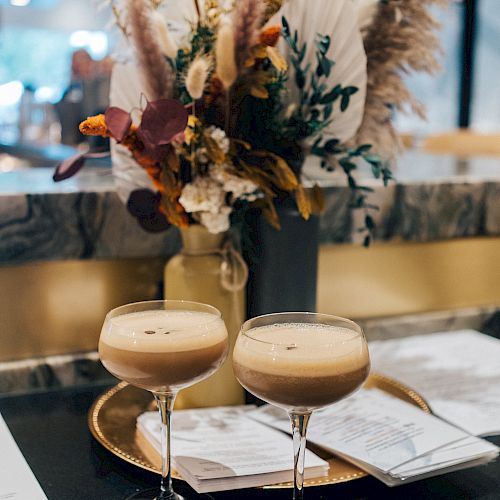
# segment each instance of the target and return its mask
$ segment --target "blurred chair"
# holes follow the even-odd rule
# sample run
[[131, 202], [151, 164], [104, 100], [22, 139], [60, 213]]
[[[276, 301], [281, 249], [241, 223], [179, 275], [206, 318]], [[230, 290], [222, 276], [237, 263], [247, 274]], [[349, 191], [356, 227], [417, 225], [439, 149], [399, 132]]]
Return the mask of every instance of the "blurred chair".
[[430, 135], [423, 140], [422, 149], [426, 152], [437, 154], [451, 154], [459, 156], [477, 156], [481, 155], [490, 156], [500, 156], [500, 134], [482, 134], [465, 129], [459, 129], [449, 133], [445, 133]]

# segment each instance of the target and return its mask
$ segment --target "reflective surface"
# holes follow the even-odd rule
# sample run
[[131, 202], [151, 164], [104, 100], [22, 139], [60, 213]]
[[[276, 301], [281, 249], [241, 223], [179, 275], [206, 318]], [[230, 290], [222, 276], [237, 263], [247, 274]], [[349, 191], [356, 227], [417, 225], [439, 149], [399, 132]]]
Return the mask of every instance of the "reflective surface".
[[[152, 396], [147, 392], [133, 387], [125, 383], [120, 384], [108, 390], [97, 398], [88, 414], [88, 425], [94, 437], [108, 450], [124, 461], [146, 470], [159, 474], [161, 466], [159, 454], [136, 432], [136, 417], [145, 411], [154, 410], [155, 406]], [[330, 465], [329, 476], [306, 480], [306, 486], [318, 486], [326, 484], [335, 484], [360, 478], [367, 475], [360, 469], [342, 460], [315, 449], [322, 457], [329, 461]], [[426, 412], [430, 412], [429, 408], [423, 399], [413, 391], [401, 384], [377, 374], [371, 374], [366, 383], [365, 387], [376, 387], [417, 406]], [[283, 483], [272, 486], [272, 488], [290, 488], [292, 483]], [[179, 474], [174, 470], [173, 477], [180, 478]]]
[[[158, 476], [128, 463], [112, 454], [95, 441], [88, 429], [86, 415], [94, 400], [107, 388], [101, 385], [57, 390], [26, 395], [0, 398], [0, 410], [22, 452], [49, 499], [96, 500], [120, 500], [135, 492], [137, 488], [148, 488], [157, 485]], [[474, 500], [491, 500], [497, 497], [500, 490], [500, 462], [494, 462], [485, 466], [424, 480], [394, 488], [389, 488], [373, 478], [367, 477], [363, 479], [333, 486], [320, 486], [308, 489], [308, 500], [342, 499], [389, 500], [433, 498], [448, 500], [463, 498]], [[232, 491], [211, 494], [215, 500], [233, 500], [238, 497], [247, 500], [283, 500], [289, 498], [289, 490], [246, 490], [236, 493]], [[200, 498], [185, 483], [176, 481], [175, 486], [189, 500]], [[500, 446], [500, 436], [490, 440]], [[79, 486], [85, 483], [85, 489]]]

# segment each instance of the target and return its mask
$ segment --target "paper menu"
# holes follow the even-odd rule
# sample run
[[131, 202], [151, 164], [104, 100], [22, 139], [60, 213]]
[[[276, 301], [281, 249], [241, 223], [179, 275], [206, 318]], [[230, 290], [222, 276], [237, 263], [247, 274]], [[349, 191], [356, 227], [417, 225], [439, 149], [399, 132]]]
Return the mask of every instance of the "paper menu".
[[500, 434], [500, 340], [479, 333], [472, 330], [431, 334], [370, 343], [370, 355], [373, 369], [401, 381], [420, 393], [426, 400], [435, 414], [474, 435], [480, 436]]
[[[223, 407], [192, 410], [175, 411], [172, 429], [172, 449], [174, 466], [188, 483], [199, 493], [257, 486], [293, 480], [293, 447], [290, 437], [245, 416], [247, 409], [239, 407]], [[159, 421], [157, 412], [148, 412], [139, 417], [137, 423], [138, 429], [160, 453], [159, 432]], [[328, 473], [328, 463], [307, 450], [306, 459], [306, 477], [319, 477]]]
[[[413, 406], [376, 389], [368, 390], [362, 389], [354, 395], [332, 406], [314, 413], [310, 421], [308, 433], [309, 441], [353, 463], [391, 486], [438, 473], [490, 460], [498, 455], [498, 448], [490, 443], [468, 435], [467, 433], [425, 413]], [[287, 432], [286, 413], [274, 407], [266, 406], [248, 413], [251, 417]]]
[[[308, 431], [308, 440], [323, 447], [351, 455], [357, 459], [374, 465], [381, 470], [386, 472], [397, 466], [445, 445], [467, 437], [465, 432], [449, 425], [432, 416], [427, 415], [418, 408], [394, 398], [379, 390], [361, 390], [347, 399], [314, 413], [311, 418]], [[267, 407], [267, 412], [258, 409], [250, 414], [260, 421], [287, 431], [289, 430], [281, 410], [274, 411]], [[267, 418], [271, 414], [273, 421]]]
[[[392, 475], [403, 477], [410, 477], [449, 467], [451, 464], [456, 463], [457, 458], [467, 456], [470, 461], [482, 461], [487, 457], [487, 461], [491, 460], [490, 453], [497, 454], [499, 449], [487, 441], [470, 436], [459, 441], [446, 446], [424, 455], [408, 463], [402, 465], [391, 470]], [[470, 462], [466, 463], [470, 466]]]
[[1, 415], [0, 417], [0, 500], [48, 500], [28, 465], [17, 445]]

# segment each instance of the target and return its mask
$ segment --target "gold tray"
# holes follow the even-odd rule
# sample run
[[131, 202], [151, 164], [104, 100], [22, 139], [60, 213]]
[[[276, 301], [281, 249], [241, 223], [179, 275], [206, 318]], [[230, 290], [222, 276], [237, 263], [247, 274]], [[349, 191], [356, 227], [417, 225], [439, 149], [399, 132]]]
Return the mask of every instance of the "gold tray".
[[[89, 411], [88, 418], [88, 424], [92, 434], [105, 448], [125, 461], [152, 472], [160, 474], [159, 456], [140, 434], [136, 433], [136, 418], [143, 412], [155, 409], [156, 405], [150, 393], [122, 382], [102, 394], [94, 403]], [[368, 476], [365, 472], [353, 465], [337, 457], [311, 446], [314, 452], [329, 462], [330, 467], [328, 476], [305, 480], [305, 486], [329, 485], [353, 480]], [[406, 386], [394, 380], [375, 373], [371, 373], [364, 386], [368, 388], [376, 387], [420, 408], [426, 413], [430, 413], [430, 408], [421, 396]], [[278, 483], [264, 488], [291, 488], [294, 483]], [[174, 469], [172, 476], [178, 479], [183, 479]]]

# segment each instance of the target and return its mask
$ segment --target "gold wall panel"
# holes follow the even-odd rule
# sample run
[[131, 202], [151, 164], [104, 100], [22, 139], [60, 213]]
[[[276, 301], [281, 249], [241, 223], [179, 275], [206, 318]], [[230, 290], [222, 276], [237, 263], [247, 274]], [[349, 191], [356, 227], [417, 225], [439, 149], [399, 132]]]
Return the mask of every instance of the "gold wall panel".
[[321, 248], [319, 263], [318, 311], [355, 318], [378, 317], [466, 307], [478, 305], [500, 305], [500, 238], [472, 238], [429, 243], [376, 243], [368, 249], [352, 245], [328, 245]]
[[156, 298], [162, 278], [164, 259], [126, 259], [117, 261], [95, 261], [91, 260], [47, 262], [0, 267], [0, 361], [81, 351], [96, 350], [104, 315], [112, 308], [129, 302]]
[[[483, 305], [500, 305], [500, 238], [477, 238], [433, 243], [377, 243], [368, 249], [354, 245], [326, 245], [321, 248], [319, 263], [318, 310], [352, 318], [368, 318]], [[109, 309], [128, 302], [156, 298], [163, 273], [164, 259], [128, 259], [116, 261], [62, 261], [0, 267], [0, 361], [91, 350], [96, 349], [103, 318]]]

